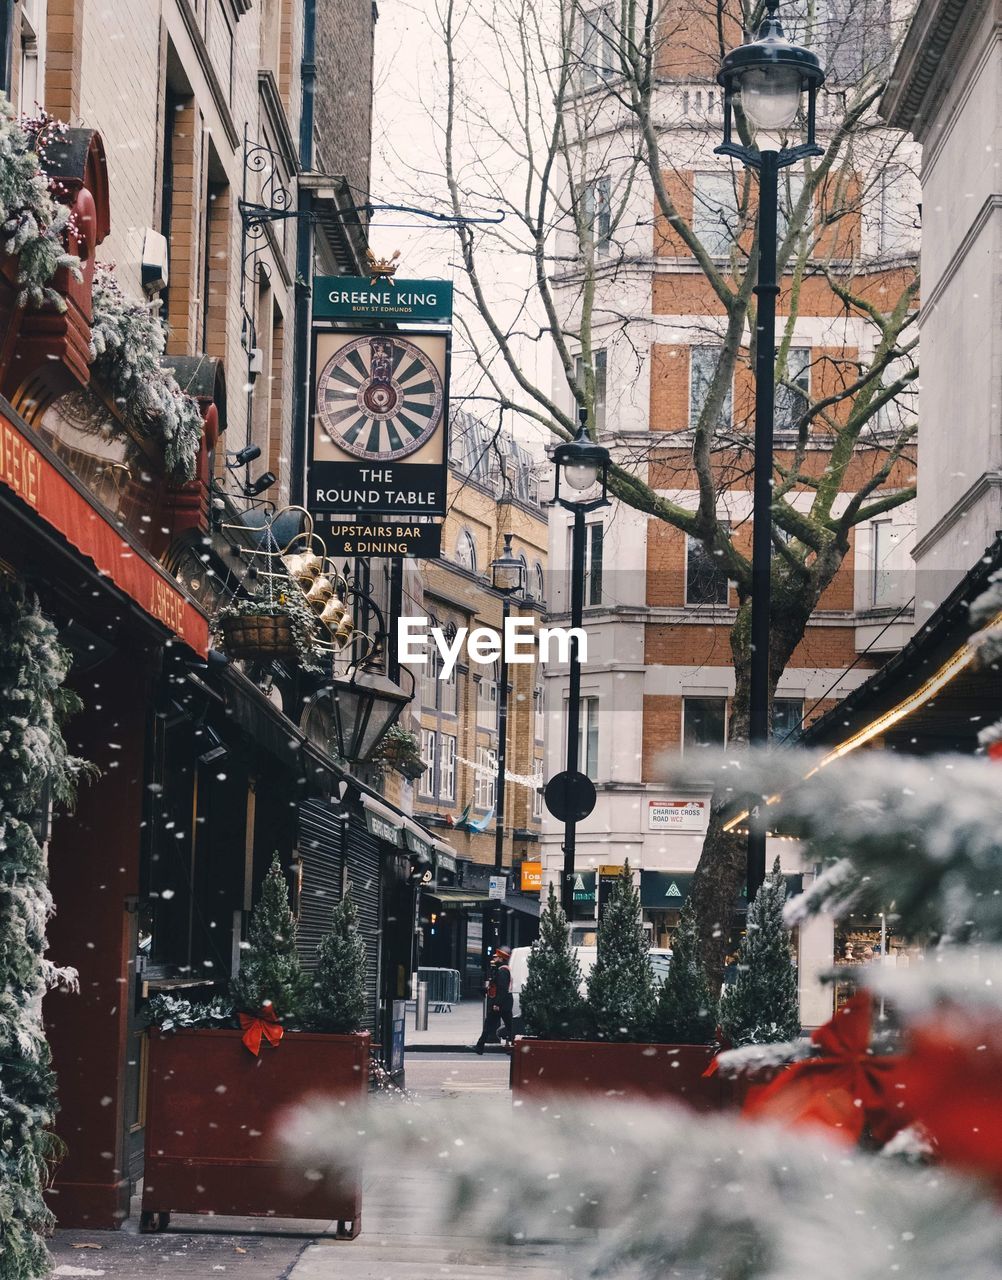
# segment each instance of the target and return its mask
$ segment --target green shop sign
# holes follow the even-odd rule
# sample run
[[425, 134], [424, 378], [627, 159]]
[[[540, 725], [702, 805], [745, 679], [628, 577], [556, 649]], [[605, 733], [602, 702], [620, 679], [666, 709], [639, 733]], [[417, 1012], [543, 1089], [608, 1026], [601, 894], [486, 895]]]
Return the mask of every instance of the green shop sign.
[[367, 277], [314, 277], [313, 288], [313, 314], [316, 319], [411, 321], [450, 321], [452, 316], [453, 286], [448, 282], [432, 280], [402, 280], [388, 281], [378, 278], [374, 284]]

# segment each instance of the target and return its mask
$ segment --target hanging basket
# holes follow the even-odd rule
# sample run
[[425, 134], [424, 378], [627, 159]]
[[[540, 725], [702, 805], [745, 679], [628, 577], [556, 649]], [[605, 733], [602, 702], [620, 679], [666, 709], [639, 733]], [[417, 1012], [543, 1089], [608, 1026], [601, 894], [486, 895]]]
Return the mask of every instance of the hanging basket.
[[287, 615], [262, 614], [250, 614], [224, 618], [222, 622], [222, 630], [225, 649], [233, 658], [257, 658], [272, 659], [295, 656], [296, 652], [291, 622]]

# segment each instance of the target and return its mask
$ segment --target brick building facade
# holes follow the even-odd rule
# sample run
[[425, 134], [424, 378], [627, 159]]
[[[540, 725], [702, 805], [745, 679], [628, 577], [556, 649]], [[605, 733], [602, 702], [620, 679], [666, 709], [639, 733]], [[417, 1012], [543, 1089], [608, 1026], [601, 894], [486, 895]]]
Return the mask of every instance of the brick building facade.
[[[536, 661], [508, 665], [506, 782], [504, 800], [502, 860], [509, 888], [500, 922], [497, 907], [487, 905], [488, 878], [495, 866], [499, 729], [499, 663], [481, 664], [471, 660], [464, 649], [451, 680], [440, 680], [438, 663], [413, 668], [419, 679], [410, 728], [419, 734], [428, 769], [413, 785], [414, 815], [427, 826], [442, 828], [458, 862], [422, 900], [422, 963], [460, 969], [469, 990], [479, 991], [484, 947], [493, 943], [499, 922], [503, 939], [522, 942], [535, 936], [538, 893], [521, 894], [520, 863], [537, 860], [542, 820], [543, 740], [544, 735], [542, 669]], [[511, 534], [512, 552], [524, 562], [525, 593], [511, 597], [510, 614], [539, 620], [546, 604], [547, 523], [539, 460], [503, 433], [465, 413], [454, 414], [450, 454], [448, 515], [443, 526], [442, 559], [425, 562], [405, 580], [404, 614], [424, 616], [448, 632], [453, 627], [502, 629], [502, 598], [491, 589], [491, 562], [502, 554], [505, 534]]]
[[[680, 906], [701, 851], [711, 789], [691, 797], [674, 796], [659, 783], [661, 755], [726, 742], [735, 681], [729, 640], [738, 602], [734, 584], [704, 545], [673, 526], [619, 503], [589, 516], [585, 613], [590, 649], [582, 677], [582, 766], [597, 783], [598, 807], [577, 829], [577, 868], [592, 871], [628, 860], [641, 872], [668, 874], [668, 881], [642, 875], [641, 892], [655, 941], [666, 944], [678, 915], [659, 906], [666, 883], [673, 889], [672, 906]], [[595, 296], [591, 362], [596, 384], [596, 424], [603, 442], [660, 494], [695, 512], [699, 496], [692, 433], [719, 358], [728, 318], [721, 300], [683, 237], [665, 221], [643, 167], [628, 169], [632, 122], [614, 105], [593, 112], [597, 130], [585, 141], [583, 166], [592, 192]], [[821, 600], [775, 691], [774, 738], [788, 738], [834, 705], [904, 643], [910, 631], [914, 588], [909, 551], [913, 537], [912, 503], [851, 530], [849, 551]], [[714, 6], [680, 0], [666, 8], [656, 107], [665, 188], [682, 220], [699, 237], [716, 269], [726, 275], [731, 254], [746, 255], [750, 244], [732, 237], [743, 177], [712, 152], [722, 136], [722, 104], [714, 78], [720, 59]], [[909, 170], [888, 197], [886, 183], [862, 194], [855, 174], [824, 188], [815, 203], [813, 262], [852, 264], [854, 292], [875, 306], [899, 295], [913, 267], [916, 233], [891, 235], [887, 223], [914, 223], [918, 189]], [[873, 333], [829, 286], [821, 268], [782, 279], [777, 306], [777, 335], [790, 346], [788, 416], [794, 399], [816, 402], [849, 386], [873, 347]], [[729, 524], [736, 549], [751, 556], [751, 448], [735, 442], [753, 434], [754, 384], [746, 331], [712, 453], [718, 519]], [[581, 14], [590, 34], [578, 43], [583, 93], [601, 96], [616, 73], [601, 53], [601, 33], [615, 30], [618, 10], [600, 5]], [[568, 606], [569, 521], [555, 511], [550, 528], [551, 611], [562, 617]], [[566, 688], [566, 671], [547, 668], [547, 777], [562, 767], [565, 729], [559, 708]], [[881, 451], [864, 443], [850, 462], [838, 510], [883, 461]], [[547, 819], [543, 835], [544, 881], [557, 881], [562, 861], [560, 826]], [[778, 474], [792, 462], [795, 438], [778, 397], [775, 454]], [[569, 316], [580, 303], [581, 272], [567, 267], [554, 281]], [[809, 442], [802, 472], [819, 479], [830, 455], [819, 430]], [[819, 102], [819, 134], [829, 136], [840, 104], [838, 83]], [[887, 482], [890, 487], [913, 483], [915, 463], [901, 461]], [[840, 200], [854, 210], [828, 226], [828, 202]], [[811, 491], [805, 486], [789, 500], [804, 510]], [[823, 47], [831, 68], [838, 74], [838, 51]], [[732, 22], [727, 47], [741, 42], [741, 30]], [[570, 402], [561, 370], [554, 392]], [[794, 845], [781, 847], [795, 873]], [[805, 1019], [821, 1017], [806, 1001]], [[835, 426], [846, 410], [835, 406]]]

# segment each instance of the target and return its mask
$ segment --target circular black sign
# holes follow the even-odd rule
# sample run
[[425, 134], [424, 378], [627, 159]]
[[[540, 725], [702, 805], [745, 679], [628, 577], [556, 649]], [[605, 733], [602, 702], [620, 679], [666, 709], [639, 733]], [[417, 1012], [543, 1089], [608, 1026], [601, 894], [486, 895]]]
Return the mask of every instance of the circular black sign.
[[594, 809], [597, 799], [595, 786], [591, 779], [579, 772], [574, 773], [562, 771], [548, 781], [544, 790], [544, 798], [546, 806], [551, 815], [559, 821], [580, 821], [589, 816]]

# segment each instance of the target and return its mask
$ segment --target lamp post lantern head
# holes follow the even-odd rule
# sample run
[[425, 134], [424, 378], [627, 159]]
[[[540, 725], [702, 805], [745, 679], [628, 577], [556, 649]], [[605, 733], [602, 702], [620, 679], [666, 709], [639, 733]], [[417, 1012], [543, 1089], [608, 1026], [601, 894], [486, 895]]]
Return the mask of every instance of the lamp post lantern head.
[[[612, 456], [605, 447], [592, 441], [587, 432], [587, 410], [582, 407], [579, 411], [579, 428], [573, 439], [562, 443], [554, 449], [555, 483], [554, 502], [572, 510], [576, 507], [595, 507], [607, 504], [608, 470]], [[598, 484], [602, 485], [600, 498], [589, 501], [582, 496]], [[561, 496], [561, 484], [572, 493], [583, 495], [579, 498]]]
[[724, 90], [724, 139], [718, 153], [735, 155], [754, 164], [754, 153], [732, 142], [733, 107], [737, 101], [753, 130], [772, 131], [785, 129], [793, 123], [800, 108], [803, 90], [808, 93], [806, 146], [794, 148], [791, 157], [820, 153], [815, 138], [816, 96], [826, 77], [815, 52], [788, 41], [776, 12], [779, 0], [767, 0], [768, 12], [760, 27], [757, 38], [732, 50], [724, 57], [717, 79]]
[[501, 556], [491, 562], [491, 572], [493, 589], [502, 595], [510, 596], [524, 591], [526, 566], [523, 560], [515, 556], [512, 550], [512, 533], [506, 532]]
[[365, 762], [413, 697], [381, 672], [361, 669], [356, 666], [347, 674], [335, 677], [331, 689], [332, 718], [336, 750], [342, 758], [351, 762]]

